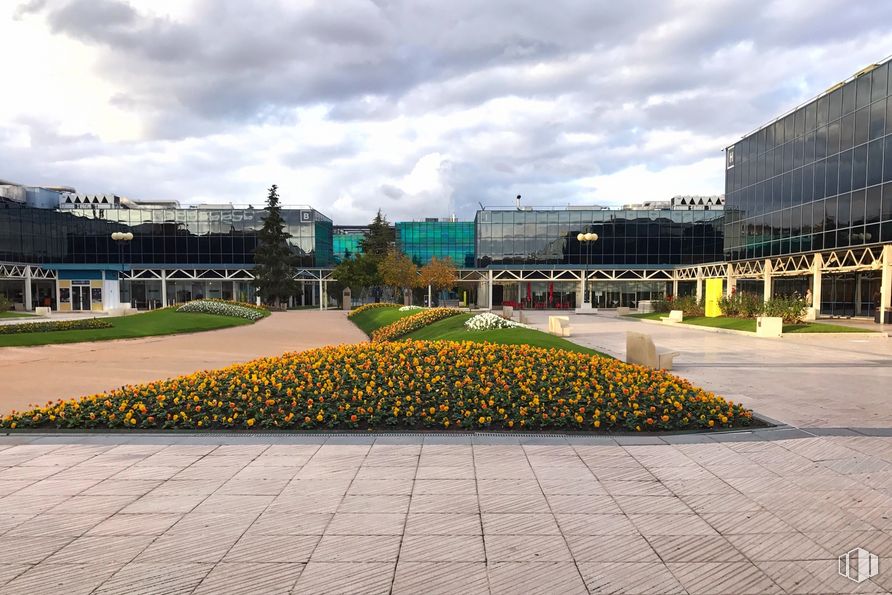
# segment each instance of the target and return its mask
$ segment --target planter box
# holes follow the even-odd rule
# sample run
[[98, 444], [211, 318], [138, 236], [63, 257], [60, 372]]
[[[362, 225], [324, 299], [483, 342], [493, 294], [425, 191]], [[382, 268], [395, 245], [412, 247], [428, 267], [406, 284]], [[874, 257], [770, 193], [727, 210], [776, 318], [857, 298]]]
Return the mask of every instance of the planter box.
[[757, 317], [756, 335], [760, 337], [782, 337], [783, 319], [779, 317]]

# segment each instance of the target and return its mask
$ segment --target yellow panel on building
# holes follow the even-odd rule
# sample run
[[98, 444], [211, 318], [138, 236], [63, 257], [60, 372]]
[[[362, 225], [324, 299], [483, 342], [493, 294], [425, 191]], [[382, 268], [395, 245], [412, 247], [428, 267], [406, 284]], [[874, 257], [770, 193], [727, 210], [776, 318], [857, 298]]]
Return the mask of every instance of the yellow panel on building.
[[57, 283], [59, 295], [57, 301], [57, 308], [59, 312], [69, 312], [72, 310], [71, 299], [71, 280], [58, 280]]
[[90, 280], [91, 296], [91, 311], [103, 311], [103, 280]]
[[719, 278], [705, 279], [705, 313], [706, 317], [717, 317], [721, 316], [721, 311], [718, 303], [723, 294], [723, 279]]

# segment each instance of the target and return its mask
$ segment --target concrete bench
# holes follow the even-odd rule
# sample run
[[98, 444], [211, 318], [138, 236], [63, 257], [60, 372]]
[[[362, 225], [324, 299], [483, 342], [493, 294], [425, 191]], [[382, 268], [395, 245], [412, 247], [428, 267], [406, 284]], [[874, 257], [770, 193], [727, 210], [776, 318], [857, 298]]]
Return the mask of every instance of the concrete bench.
[[679, 323], [683, 322], [683, 311], [679, 310], [673, 310], [669, 312], [669, 317], [662, 317], [659, 319], [663, 322], [675, 323]]
[[35, 310], [35, 314], [39, 316], [47, 316], [51, 314], [52, 312], [52, 308], [48, 307], [36, 307]]
[[616, 310], [616, 314], [620, 316], [626, 315], [630, 314], [630, 308], [628, 307], [618, 307]]
[[678, 352], [666, 351], [658, 351], [655, 346], [652, 339], [649, 335], [642, 333], [628, 331], [626, 339], [626, 363], [642, 365], [655, 369], [672, 370], [674, 356], [678, 356]]
[[781, 337], [783, 333], [783, 319], [780, 317], [757, 317], [757, 322], [756, 335], [760, 337]]
[[549, 333], [564, 337], [570, 337], [570, 331], [569, 316], [549, 316], [548, 323]]

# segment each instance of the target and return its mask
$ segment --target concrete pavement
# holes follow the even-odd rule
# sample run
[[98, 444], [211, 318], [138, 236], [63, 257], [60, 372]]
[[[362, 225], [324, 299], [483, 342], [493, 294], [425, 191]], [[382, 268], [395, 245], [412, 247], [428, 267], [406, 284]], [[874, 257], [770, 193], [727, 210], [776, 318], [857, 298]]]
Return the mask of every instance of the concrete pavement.
[[[597, 315], [570, 315], [572, 334], [569, 340], [621, 358], [625, 358], [625, 332], [631, 330], [651, 335], [657, 347], [679, 352], [673, 372], [708, 390], [742, 403], [762, 414], [798, 427], [875, 427], [892, 428], [892, 399], [888, 388], [892, 385], [892, 339], [854, 334], [789, 334], [780, 339], [768, 339], [703, 331], [693, 326], [675, 326], [651, 324], [602, 312]], [[547, 312], [524, 313], [537, 328], [547, 330]]]
[[328, 345], [366, 341], [367, 337], [346, 318], [346, 312], [299, 310], [276, 313], [254, 324], [215, 331], [124, 340], [29, 347], [0, 347], [0, 376], [2, 383], [0, 394], [0, 413], [14, 409], [22, 409], [31, 403], [43, 404], [50, 400], [83, 396], [129, 384], [141, 383], [228, 365], [257, 358]]

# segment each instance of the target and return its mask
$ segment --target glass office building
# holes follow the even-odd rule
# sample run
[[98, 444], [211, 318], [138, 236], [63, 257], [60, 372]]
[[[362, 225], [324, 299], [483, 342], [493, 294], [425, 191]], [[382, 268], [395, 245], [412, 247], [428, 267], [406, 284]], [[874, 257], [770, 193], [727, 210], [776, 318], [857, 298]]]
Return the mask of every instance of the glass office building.
[[[828, 92], [742, 138], [726, 150], [726, 220], [724, 257], [731, 261], [761, 259], [859, 249], [892, 242], [892, 100], [890, 96], [890, 66], [887, 62], [864, 69], [846, 82], [833, 86]], [[822, 275], [820, 309], [821, 314], [844, 316], [873, 315], [881, 285], [881, 272], [866, 270]], [[773, 293], [813, 291], [814, 280], [804, 275], [783, 280], [774, 286]], [[760, 282], [749, 282], [757, 291], [762, 289]]]
[[[722, 210], [677, 210], [668, 208], [645, 210], [632, 209], [624, 210], [605, 209], [595, 210], [574, 209], [558, 210], [479, 210], [476, 217], [476, 262], [479, 267], [528, 265], [621, 266], [661, 267], [719, 261], [722, 257], [724, 223]], [[596, 233], [599, 239], [595, 242], [579, 242], [576, 236], [580, 233]]]
[[367, 232], [367, 228], [350, 226], [334, 226], [332, 238], [333, 262], [336, 264], [361, 253], [361, 243]]
[[730, 260], [750, 259], [865, 245], [892, 241], [892, 102], [889, 98], [889, 66], [887, 62], [831, 91], [747, 136], [726, 150], [726, 207], [725, 256]]
[[418, 265], [424, 265], [434, 257], [441, 259], [450, 258], [459, 268], [473, 268], [475, 264], [475, 223], [468, 221], [425, 221], [421, 222], [399, 222], [395, 224], [397, 246]]

